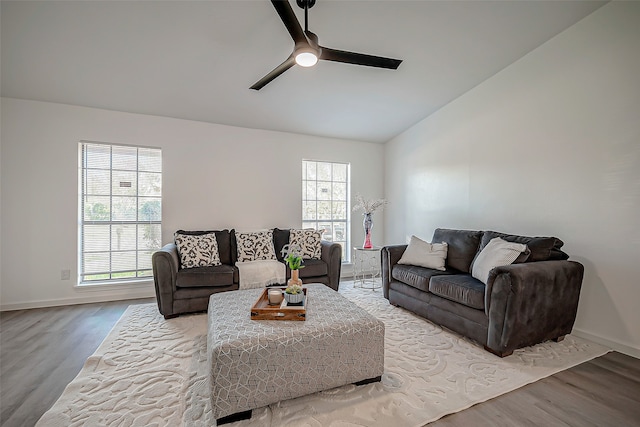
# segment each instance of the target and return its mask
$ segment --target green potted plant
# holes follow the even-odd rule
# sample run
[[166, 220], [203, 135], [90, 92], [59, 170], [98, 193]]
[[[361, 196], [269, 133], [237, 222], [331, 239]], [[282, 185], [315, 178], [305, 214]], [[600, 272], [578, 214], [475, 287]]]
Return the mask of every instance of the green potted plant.
[[285, 290], [284, 296], [288, 303], [298, 303], [303, 300], [304, 296], [302, 285], [302, 281], [299, 277], [299, 269], [304, 268], [301, 253], [302, 251], [299, 245], [292, 244], [288, 244], [283, 247], [282, 252], [285, 262], [291, 271], [291, 277], [287, 283], [287, 287]]

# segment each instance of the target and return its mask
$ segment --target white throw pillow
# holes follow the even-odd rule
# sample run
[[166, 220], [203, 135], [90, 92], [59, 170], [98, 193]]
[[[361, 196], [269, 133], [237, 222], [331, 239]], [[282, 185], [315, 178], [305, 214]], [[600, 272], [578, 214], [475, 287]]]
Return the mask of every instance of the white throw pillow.
[[216, 237], [214, 233], [210, 233], [199, 235], [178, 234], [175, 235], [175, 243], [177, 247], [182, 267], [187, 268], [201, 267], [221, 265], [219, 254], [219, 250]]
[[273, 238], [273, 232], [269, 230], [267, 231], [245, 232], [235, 232], [237, 247], [237, 262], [243, 262], [261, 260], [276, 260]]
[[289, 245], [298, 245], [301, 249], [302, 253], [300, 254], [303, 259], [321, 259], [321, 243], [322, 231], [311, 229], [290, 229], [290, 236]]
[[419, 266], [444, 271], [445, 269], [445, 262], [447, 255], [448, 247], [447, 243], [430, 243], [422, 240], [415, 236], [411, 236], [409, 244], [398, 263], [401, 264]]
[[527, 250], [526, 244], [520, 244], [506, 241], [498, 237], [489, 240], [491, 241], [484, 247], [475, 260], [472, 267], [472, 276], [486, 284], [488, 279], [489, 273], [493, 268], [512, 264], [520, 254]]

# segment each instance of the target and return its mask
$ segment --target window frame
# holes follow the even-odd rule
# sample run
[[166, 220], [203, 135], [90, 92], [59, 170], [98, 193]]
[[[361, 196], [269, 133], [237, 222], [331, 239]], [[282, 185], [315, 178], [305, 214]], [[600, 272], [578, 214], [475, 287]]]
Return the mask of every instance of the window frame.
[[[351, 261], [351, 253], [350, 249], [351, 239], [351, 210], [350, 206], [351, 180], [351, 164], [347, 162], [330, 161], [326, 160], [302, 159], [302, 175], [301, 179], [302, 189], [302, 212], [301, 219], [303, 228], [310, 228], [319, 229], [320, 223], [331, 223], [331, 241], [334, 241], [342, 245], [342, 264], [349, 264]], [[332, 210], [332, 219], [322, 219], [318, 218], [318, 214], [317, 201], [328, 201], [325, 199], [319, 199], [316, 191], [315, 198], [309, 198], [307, 192], [307, 182], [315, 182], [315, 189], [318, 190], [318, 182], [327, 183], [331, 183], [331, 196], [328, 200], [332, 203], [331, 212]], [[317, 168], [319, 164], [331, 164], [331, 177], [330, 181], [318, 179]], [[333, 218], [333, 202], [345, 203], [345, 218], [337, 219]], [[334, 199], [333, 187], [334, 183], [344, 183], [346, 188], [345, 191], [344, 199]], [[316, 202], [315, 213], [315, 220], [305, 219], [305, 206], [306, 202]], [[346, 167], [345, 177], [345, 181], [335, 180], [334, 164]], [[316, 175], [314, 179], [309, 179], [306, 172], [308, 163], [315, 163], [316, 167]], [[344, 224], [344, 240], [336, 240], [336, 231], [335, 224]], [[323, 234], [323, 240], [329, 240], [324, 232]]]
[[[158, 147], [100, 142], [95, 141], [81, 140], [78, 145], [78, 258], [77, 287], [86, 287], [108, 285], [150, 283], [153, 279], [151, 257], [154, 251], [160, 249], [162, 228], [162, 149]], [[85, 226], [108, 225], [108, 250], [85, 250]], [[108, 219], [85, 219], [86, 197], [109, 197]], [[127, 243], [135, 241], [134, 248], [114, 249], [114, 226], [135, 226], [135, 237]], [[135, 198], [135, 219], [114, 219], [114, 198]], [[114, 194], [114, 173], [135, 175], [135, 195]], [[90, 171], [108, 173], [109, 177], [108, 188], [108, 195], [103, 192], [90, 193], [86, 188]], [[90, 146], [100, 146], [108, 149], [108, 167], [91, 166], [87, 160], [86, 149]], [[119, 168], [113, 164], [114, 149], [135, 149], [135, 170], [127, 168]], [[103, 271], [86, 271], [86, 255], [91, 253], [100, 254], [108, 253], [108, 268]], [[156, 195], [141, 194], [141, 178], [142, 174], [157, 175], [155, 184], [159, 187]], [[158, 156], [159, 170], [148, 170], [141, 167], [141, 150], [146, 150]], [[122, 270], [114, 269], [114, 255], [120, 254], [130, 261], [126, 254], [133, 255], [135, 267]], [[141, 208], [144, 200], [159, 203], [153, 215], [157, 218], [141, 219]], [[144, 232], [140, 227], [152, 226], [146, 229], [151, 233], [151, 237], [142, 237], [144, 239], [156, 240], [153, 244], [141, 245], [141, 237]], [[91, 276], [108, 276], [98, 278], [86, 279]], [[99, 244], [101, 236], [93, 240]]]

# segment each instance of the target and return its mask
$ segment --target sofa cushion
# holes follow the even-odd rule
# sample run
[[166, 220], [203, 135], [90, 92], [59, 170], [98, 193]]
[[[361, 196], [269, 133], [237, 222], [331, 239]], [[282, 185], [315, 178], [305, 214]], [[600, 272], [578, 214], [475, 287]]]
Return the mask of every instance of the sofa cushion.
[[175, 242], [179, 255], [182, 268], [188, 268], [203, 267], [221, 264], [218, 249], [217, 240], [214, 233], [206, 233], [194, 235], [192, 234], [183, 234], [176, 232], [174, 236]]
[[433, 294], [475, 309], [484, 310], [484, 305], [485, 285], [480, 281], [466, 274], [462, 275], [447, 275], [435, 276], [431, 278], [428, 289]]
[[[313, 259], [305, 259], [303, 265], [305, 267], [299, 270], [299, 276], [302, 278], [321, 276], [328, 275], [328, 267], [325, 261]], [[290, 271], [291, 270], [287, 269], [287, 274], [290, 278]]]
[[452, 274], [452, 272], [436, 270], [417, 266], [396, 264], [392, 269], [391, 275], [394, 279], [420, 290], [426, 292], [428, 291], [429, 283], [430, 278], [437, 275], [443, 275]]
[[482, 237], [479, 250], [482, 250], [493, 238], [498, 237], [510, 242], [525, 244], [531, 252], [525, 262], [530, 262], [552, 260], [565, 260], [569, 258], [569, 255], [559, 249], [564, 245], [563, 241], [555, 237], [530, 237], [513, 235], [492, 231], [485, 231]]
[[231, 243], [233, 230], [222, 229], [224, 230], [198, 231], [192, 231], [178, 230], [175, 234], [196, 235], [214, 233], [216, 237], [218, 248], [219, 257], [222, 264], [233, 265], [235, 264], [235, 259], [233, 255], [232, 247]]
[[447, 243], [430, 243], [422, 240], [415, 236], [411, 236], [409, 244], [398, 262], [400, 264], [419, 266], [443, 271], [446, 270], [445, 265], [447, 254]]
[[472, 269], [472, 276], [487, 285], [489, 273], [493, 268], [512, 264], [518, 257], [527, 250], [527, 246], [520, 243], [508, 242], [498, 237], [493, 239], [483, 248], [474, 261]]
[[482, 235], [481, 231], [443, 229], [439, 228], [434, 231], [432, 242], [445, 242], [448, 244], [447, 261], [447, 266], [465, 273], [470, 273], [471, 269], [471, 264], [478, 250]]
[[300, 256], [304, 259], [321, 259], [321, 243], [322, 231], [311, 229], [291, 229], [289, 243], [291, 245], [297, 245], [301, 250]]
[[261, 260], [276, 260], [272, 230], [263, 230], [265, 231], [243, 232], [235, 231], [235, 235], [237, 248], [237, 262], [243, 262]]
[[234, 284], [234, 267], [227, 265], [202, 267], [186, 269], [182, 269], [177, 272], [176, 283], [176, 288], [205, 287], [211, 287], [228, 286]]
[[286, 229], [282, 229], [274, 228], [273, 231], [274, 248], [276, 257], [277, 260], [283, 262], [284, 258], [282, 252], [284, 246], [289, 243], [290, 237], [290, 230]]
[[[206, 311], [208, 303], [209, 296], [214, 293], [234, 290], [238, 290], [239, 287], [237, 283], [233, 285], [212, 287], [203, 287], [177, 288], [173, 294], [174, 302], [174, 309], [183, 312]], [[206, 298], [206, 302], [203, 307], [195, 310], [193, 306], [187, 307], [193, 303], [188, 302], [188, 300], [202, 299], [202, 298]], [[180, 304], [181, 308], [177, 308], [175, 304], [179, 300], [183, 300], [183, 304]], [[199, 305], [203, 303], [195, 303]]]

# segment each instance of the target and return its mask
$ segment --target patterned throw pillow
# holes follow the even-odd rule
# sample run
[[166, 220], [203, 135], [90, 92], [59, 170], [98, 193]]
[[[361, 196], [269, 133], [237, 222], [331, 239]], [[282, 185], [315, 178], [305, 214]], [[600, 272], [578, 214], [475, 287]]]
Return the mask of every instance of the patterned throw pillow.
[[243, 262], [261, 260], [276, 260], [273, 238], [273, 233], [270, 229], [269, 231], [245, 232], [235, 232], [237, 244], [237, 262]]
[[290, 234], [290, 239], [289, 243], [292, 245], [297, 245], [301, 247], [302, 251], [301, 255], [303, 259], [321, 259], [321, 243], [322, 231], [311, 229], [307, 229], [299, 230], [291, 229]]
[[217, 240], [214, 233], [198, 235], [191, 235], [175, 233], [175, 240], [180, 258], [181, 264], [183, 268], [188, 268], [212, 266], [221, 265]]

